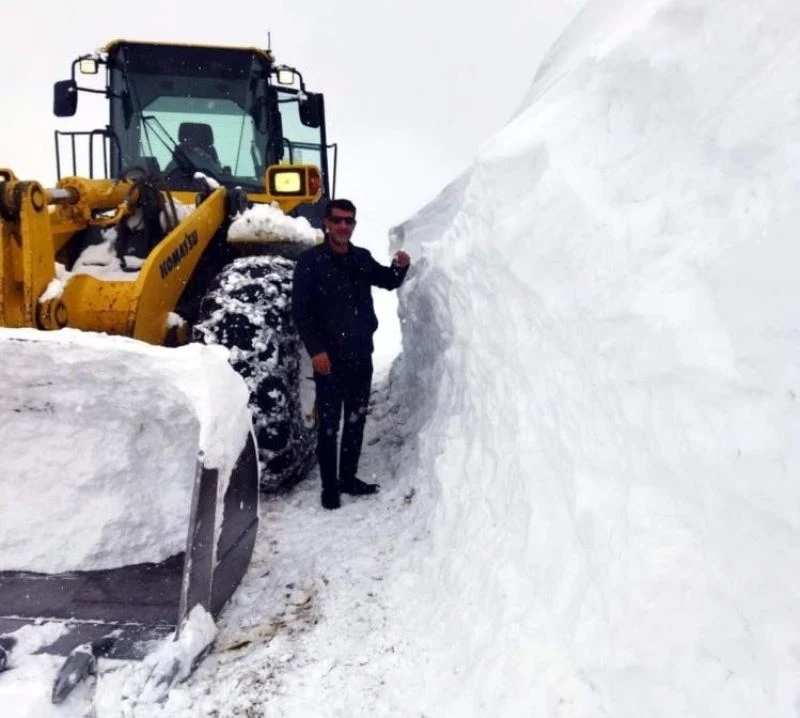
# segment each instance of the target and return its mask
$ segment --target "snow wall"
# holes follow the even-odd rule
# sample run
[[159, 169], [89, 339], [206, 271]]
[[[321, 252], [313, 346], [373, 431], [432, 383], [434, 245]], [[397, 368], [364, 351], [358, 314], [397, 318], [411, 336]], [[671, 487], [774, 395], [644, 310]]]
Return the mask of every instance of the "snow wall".
[[590, 3], [548, 56], [516, 118], [483, 146], [472, 168], [415, 217], [393, 231], [393, 243], [410, 251], [416, 264], [400, 295], [404, 353], [395, 373], [397, 393], [411, 413], [415, 440], [397, 460], [406, 464], [409, 485], [434, 497], [425, 527], [430, 533], [398, 593], [418, 596], [418, 605], [400, 608], [414, 623], [407, 634], [429, 636], [417, 667], [429, 679], [416, 700], [426, 715], [795, 717], [800, 715], [800, 287], [800, 6], [792, 0], [639, 1]]

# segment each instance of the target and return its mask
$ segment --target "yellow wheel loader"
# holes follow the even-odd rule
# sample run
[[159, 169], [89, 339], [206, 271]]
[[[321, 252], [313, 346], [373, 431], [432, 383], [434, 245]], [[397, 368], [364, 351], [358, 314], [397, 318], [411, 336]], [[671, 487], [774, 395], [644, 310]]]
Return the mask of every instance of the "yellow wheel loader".
[[[0, 169], [0, 334], [11, 331], [16, 348], [30, 344], [30, 357], [18, 360], [25, 365], [37, 364], [37, 336], [79, 331], [120, 336], [163, 347], [180, 347], [190, 342], [222, 345], [230, 349], [230, 363], [248, 385], [254, 428], [229, 476], [224, 477], [199, 454], [193, 475], [186, 548], [165, 560], [55, 573], [0, 565], [0, 671], [13, 662], [18, 628], [42, 620], [62, 621], [68, 629], [39, 650], [69, 655], [52, 697], [61, 701], [98, 655], [142, 659], [156, 640], [178, 632], [196, 605], [216, 616], [243, 577], [253, 550], [258, 522], [258, 488], [272, 490], [301, 479], [314, 461], [314, 438], [299, 386], [303, 373], [300, 346], [290, 315], [292, 259], [305, 244], [319, 240], [324, 198], [330, 197], [336, 166], [336, 146], [327, 144], [323, 96], [308, 91], [298, 70], [277, 64], [269, 51], [248, 48], [206, 47], [118, 40], [73, 62], [70, 79], [54, 84], [54, 113], [61, 118], [75, 115], [80, 94], [104, 95], [108, 106], [108, 124], [100, 130], [55, 132], [58, 181], [52, 186], [18, 178], [11, 169]], [[0, 433], [33, 409], [15, 396], [14, 375], [0, 371]], [[58, 395], [61, 379], [50, 378], [53, 395]], [[15, 475], [3, 475], [0, 480], [13, 486]], [[30, 436], [31, 446], [45, 440], [40, 436]], [[25, 506], [5, 507], [1, 510], [25, 511]], [[136, 477], [119, 476], [119, 482], [136, 481]]]

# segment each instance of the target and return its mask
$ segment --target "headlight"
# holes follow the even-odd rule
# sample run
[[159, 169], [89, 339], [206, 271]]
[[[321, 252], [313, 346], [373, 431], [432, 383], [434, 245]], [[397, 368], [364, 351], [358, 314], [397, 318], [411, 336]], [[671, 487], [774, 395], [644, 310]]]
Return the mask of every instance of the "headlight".
[[272, 194], [304, 194], [303, 189], [304, 181], [303, 173], [295, 170], [279, 171], [272, 174], [271, 181], [272, 179], [270, 190]]

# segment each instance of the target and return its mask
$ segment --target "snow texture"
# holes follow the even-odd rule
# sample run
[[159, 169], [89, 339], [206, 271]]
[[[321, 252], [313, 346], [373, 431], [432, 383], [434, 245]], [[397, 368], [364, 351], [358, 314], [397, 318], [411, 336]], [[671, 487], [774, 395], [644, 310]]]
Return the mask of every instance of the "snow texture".
[[0, 569], [49, 572], [110, 567], [146, 561], [160, 561], [185, 549], [192, 492], [199, 451], [206, 466], [219, 468], [221, 496], [251, 427], [245, 383], [228, 365], [225, 349], [195, 345], [174, 349], [155, 347], [132, 340], [69, 330], [47, 333], [30, 330], [1, 330], [3, 362], [0, 367], [0, 463], [4, 480], [0, 485]]
[[[94, 687], [86, 686], [59, 715], [194, 716], [467, 716], [611, 718], [797, 718], [800, 708], [800, 441], [800, 334], [797, 227], [800, 223], [800, 6], [788, 0], [599, 0], [589, 4], [549, 55], [514, 120], [483, 146], [471, 169], [394, 234], [394, 245], [411, 253], [413, 265], [400, 296], [404, 351], [374, 399], [360, 474], [383, 484], [377, 497], [346, 499], [339, 512], [320, 509], [318, 483], [301, 485], [289, 496], [264, 502], [265, 521], [251, 569], [221, 619], [216, 650], [155, 714], [130, 706], [130, 686], [141, 680], [141, 665], [103, 666]], [[42, 715], [32, 665], [46, 681], [50, 658], [21, 655], [16, 669], [0, 679], [0, 702], [20, 707], [18, 715]]]
[[264, 239], [293, 243], [310, 246], [322, 240], [322, 232], [312, 227], [305, 217], [293, 217], [283, 214], [276, 202], [272, 205], [262, 204], [256, 204], [238, 215], [231, 224], [227, 235], [231, 240]]
[[178, 634], [170, 639], [162, 641], [157, 649], [145, 658], [144, 663], [150, 670], [148, 677], [139, 699], [140, 703], [162, 703], [167, 698], [170, 688], [187, 679], [198, 662], [209, 649], [216, 636], [217, 632], [213, 616], [197, 604], [191, 611], [187, 619], [182, 625]]

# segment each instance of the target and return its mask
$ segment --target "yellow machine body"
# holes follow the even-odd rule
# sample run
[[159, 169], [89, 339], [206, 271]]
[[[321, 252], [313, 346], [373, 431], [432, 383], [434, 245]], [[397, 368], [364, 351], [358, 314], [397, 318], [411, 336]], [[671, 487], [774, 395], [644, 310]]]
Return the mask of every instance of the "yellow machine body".
[[[134, 185], [127, 181], [64, 178], [55, 189], [46, 189], [36, 182], [18, 180], [12, 171], [0, 168], [0, 326], [14, 328], [60, 329], [65, 327], [128, 336], [153, 344], [184, 343], [187, 338], [170, 331], [169, 315], [174, 311], [203, 253], [226, 220], [226, 188], [216, 188], [186, 217], [164, 237], [148, 256], [133, 281], [101, 279], [87, 274], [71, 275], [65, 285], [48, 292], [57, 276], [56, 261], [58, 254], [76, 233], [90, 226], [114, 226], [124, 219], [136, 201]], [[268, 169], [268, 176], [293, 172], [302, 179], [303, 194], [294, 193], [291, 197], [277, 196], [268, 192], [248, 196], [248, 200], [278, 204], [286, 214], [301, 203], [315, 201], [319, 196], [319, 184], [313, 180], [316, 167], [281, 165]], [[199, 195], [189, 192], [175, 192], [174, 196], [184, 204], [195, 204]], [[248, 239], [247, 245], [270, 243], [269, 239]]]

